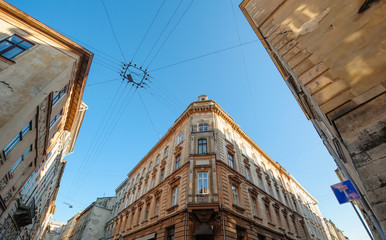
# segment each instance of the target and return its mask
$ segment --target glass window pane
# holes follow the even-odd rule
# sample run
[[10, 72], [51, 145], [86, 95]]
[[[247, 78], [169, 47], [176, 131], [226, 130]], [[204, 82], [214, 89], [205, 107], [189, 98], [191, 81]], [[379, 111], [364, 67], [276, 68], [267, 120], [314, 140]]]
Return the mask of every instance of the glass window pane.
[[22, 39], [15, 35], [14, 35], [9, 38], [7, 39], [10, 41], [14, 43], [18, 43], [22, 41]]
[[6, 49], [11, 46], [13, 45], [7, 41], [4, 41], [0, 43], [0, 51], [2, 51]]
[[24, 41], [22, 42], [18, 45], [25, 49], [28, 49], [32, 47], [34, 45], [26, 41]]
[[14, 57], [24, 51], [24, 50], [18, 47], [15, 47], [13, 48], [9, 51], [6, 52], [2, 54], [2, 56], [8, 59], [10, 59]]

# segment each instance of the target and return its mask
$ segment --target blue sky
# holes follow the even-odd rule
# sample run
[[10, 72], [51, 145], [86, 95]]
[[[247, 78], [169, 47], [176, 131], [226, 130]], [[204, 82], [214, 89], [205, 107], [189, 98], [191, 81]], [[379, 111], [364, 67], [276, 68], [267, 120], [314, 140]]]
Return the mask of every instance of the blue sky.
[[[57, 207], [54, 218], [65, 222], [78, 211], [85, 208], [98, 197], [113, 196], [115, 188], [124, 180], [127, 174], [155, 144], [191, 102], [195, 101], [199, 95], [206, 94], [221, 105], [251, 138], [269, 155], [290, 173], [319, 201], [319, 207], [324, 217], [332, 220], [350, 239], [369, 239], [350, 204], [339, 205], [329, 186], [339, 181], [334, 172], [336, 167], [312, 125], [306, 118], [267, 53], [238, 7], [239, 1], [214, 0], [208, 1], [193, 1], [189, 8], [190, 0], [183, 1], [153, 51], [149, 53], [180, 1], [174, 0], [166, 1], [142, 45], [138, 48], [162, 1], [129, 1], [117, 0], [104, 2], [123, 53], [123, 57], [114, 37], [102, 2], [98, 0], [35, 1], [21, 0], [7, 1], [61, 33], [67, 36], [96, 54], [89, 76], [83, 99], [89, 107], [73, 154], [66, 157], [67, 163], [56, 203]], [[121, 83], [119, 73], [124, 56], [129, 61], [139, 48], [133, 61], [140, 65], [148, 66], [152, 79], [149, 89], [140, 89], [133, 95], [131, 87]], [[174, 30], [161, 49], [160, 47], [175, 25]], [[187, 8], [186, 13], [177, 25], [179, 19]], [[73, 205], [70, 209], [66, 203]], [[159, 54], [154, 56], [159, 49]]]

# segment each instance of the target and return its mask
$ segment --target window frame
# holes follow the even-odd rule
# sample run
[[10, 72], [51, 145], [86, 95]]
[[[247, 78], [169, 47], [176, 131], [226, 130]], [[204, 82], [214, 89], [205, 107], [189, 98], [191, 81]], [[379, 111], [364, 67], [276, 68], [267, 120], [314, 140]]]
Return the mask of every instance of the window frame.
[[235, 169], [234, 160], [234, 155], [229, 152], [228, 153], [228, 164], [231, 168]]
[[50, 129], [49, 127], [50, 130], [59, 122], [63, 115], [63, 109], [61, 109], [58, 114], [56, 114], [50, 121], [50, 126], [49, 124]]
[[183, 140], [183, 132], [181, 132], [177, 137], [177, 145], [181, 143]]
[[198, 124], [198, 131], [201, 132], [209, 131], [209, 123], [207, 122], [201, 122], [199, 123]]
[[181, 154], [180, 154], [176, 156], [175, 169], [176, 170], [180, 168], [181, 162]]
[[[201, 138], [197, 140], [198, 148], [198, 154], [206, 154], [208, 153], [207, 140], [206, 138]], [[204, 148], [205, 146], [205, 150]]]
[[6, 157], [17, 144], [18, 143], [22, 141], [24, 136], [30, 131], [32, 130], [32, 121], [31, 121], [13, 138], [12, 141], [4, 148], [3, 152]]
[[63, 97], [64, 96], [66, 95], [67, 91], [67, 86], [68, 85], [64, 86], [64, 88], [59, 91], [54, 97], [53, 95], [52, 102], [52, 107], [54, 107]]
[[166, 228], [166, 239], [169, 240], [175, 240], [175, 227], [173, 226]]
[[157, 198], [156, 199], [154, 212], [154, 216], [158, 216], [159, 212], [160, 202], [160, 198], [159, 197]]
[[237, 205], [238, 207], [240, 204], [240, 197], [238, 187], [234, 185], [231, 185], [232, 194], [233, 200], [233, 204]]
[[150, 208], [150, 204], [149, 202], [146, 206], [145, 213], [143, 221], [147, 221], [149, 216]]
[[250, 169], [249, 167], [245, 166], [246, 179], [251, 182], [252, 182], [252, 178], [251, 174]]
[[22, 163], [33, 149], [31, 144], [18, 159], [11, 168], [8, 172], [9, 174], [9, 176], [13, 176], [13, 174], [21, 163]]
[[252, 206], [253, 214], [256, 216], [258, 216], [259, 211], [258, 210], [257, 198], [255, 197], [251, 197], [252, 202]]
[[165, 173], [165, 169], [163, 169], [165, 168], [161, 169], [160, 173], [160, 177], [159, 180], [160, 178], [160, 183], [164, 181]]
[[172, 191], [172, 199], [171, 206], [174, 207], [172, 206], [177, 206], [178, 204], [178, 186], [177, 186], [173, 188]]
[[[209, 173], [207, 172], [198, 172], [196, 177], [197, 181], [197, 194], [204, 195], [210, 194], [209, 193]], [[200, 192], [201, 186], [199, 185], [203, 185], [202, 190], [203, 188], [203, 192]], [[203, 175], [204, 175], [205, 173], [206, 177], [200, 177], [200, 174]], [[205, 186], [205, 180], [206, 182], [206, 189]], [[201, 184], [200, 182], [201, 180]]]
[[[0, 56], [4, 58], [12, 61], [13, 58], [26, 51], [36, 45], [32, 42], [17, 34], [13, 34], [13, 35], [7, 37], [1, 40], [0, 39], [0, 44], [4, 43], [2, 42], [6, 42], [11, 45], [9, 46], [4, 49], [0, 51]], [[12, 50], [17, 48], [22, 50], [22, 51], [16, 54], [11, 57], [7, 57], [3, 55], [7, 53], [8, 53]], [[11, 40], [8, 40], [15, 36], [20, 39], [21, 39], [21, 41], [16, 43]], [[25, 42], [31, 45], [31, 46], [27, 48], [27, 47], [20, 45]]]

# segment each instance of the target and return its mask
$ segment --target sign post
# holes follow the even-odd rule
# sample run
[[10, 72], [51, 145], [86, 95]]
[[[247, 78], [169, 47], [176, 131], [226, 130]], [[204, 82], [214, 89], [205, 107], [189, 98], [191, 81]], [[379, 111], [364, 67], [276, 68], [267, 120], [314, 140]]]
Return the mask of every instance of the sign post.
[[374, 239], [371, 234], [364, 221], [356, 208], [352, 202], [356, 200], [361, 198], [358, 192], [355, 188], [350, 180], [348, 180], [341, 182], [330, 186], [335, 195], [340, 205], [349, 202], [351, 202], [352, 205], [359, 218], [368, 234], [371, 240], [375, 240]]

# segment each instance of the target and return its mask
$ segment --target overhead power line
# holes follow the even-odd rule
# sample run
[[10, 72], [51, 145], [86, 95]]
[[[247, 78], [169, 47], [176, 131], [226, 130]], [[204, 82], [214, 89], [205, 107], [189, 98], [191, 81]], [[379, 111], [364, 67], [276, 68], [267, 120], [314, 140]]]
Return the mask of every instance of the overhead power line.
[[154, 23], [161, 9], [166, 1], [167, 0], [164, 0], [161, 5], [158, 9], [156, 14], [153, 19], [145, 34], [136, 50], [133, 55], [132, 60], [133, 60], [137, 53], [140, 47], [144, 41], [147, 35], [148, 34], [150, 29]]
[[105, 83], [110, 82], [117, 81], [121, 79], [115, 78], [117, 79], [105, 80], [107, 81], [98, 82], [94, 83], [86, 84], [86, 88], [88, 86], [91, 86]]
[[164, 45], [171, 35], [176, 28], [177, 26], [185, 15], [191, 6], [194, 0], [191, 0], [188, 6], [177, 22], [173, 28], [169, 33], [167, 37], [166, 37], [164, 41], [156, 53], [153, 57], [148, 65], [148, 67], [149, 67], [159, 53], [161, 49], [162, 49]]
[[126, 59], [124, 54], [120, 45], [117, 37], [114, 30], [109, 14], [103, 0], [101, 0], [102, 3], [104, 8], [109, 21], [110, 26], [112, 31], [117, 44], [121, 53], [125, 63], [126, 63]]
[[174, 11], [172, 15], [169, 19], [167, 23], [161, 32], [161, 33], [158, 37], [153, 46], [147, 55], [144, 61], [143, 60], [143, 65], [145, 65], [145, 61], [146, 62], [148, 58], [151, 54], [158, 42], [162, 36], [166, 29], [169, 25], [171, 21], [175, 15], [177, 11], [181, 5], [184, 1], [185, 0], [181, 0], [177, 7]]
[[152, 119], [147, 109], [145, 104], [144, 103], [139, 91], [138, 90], [138, 95], [143, 106], [148, 117], [150, 121], [154, 131], [155, 131], [156, 136], [158, 139], [159, 140], [160, 138], [157, 131], [153, 121], [152, 120]]
[[218, 50], [208, 53], [191, 58], [174, 63], [166, 65], [167, 66], [160, 67], [150, 71], [148, 72], [153, 72], [161, 70], [167, 68], [177, 65], [181, 64], [195, 60], [205, 57], [222, 52], [245, 45], [253, 43], [259, 41], [258, 39], [239, 44], [222, 49]]

